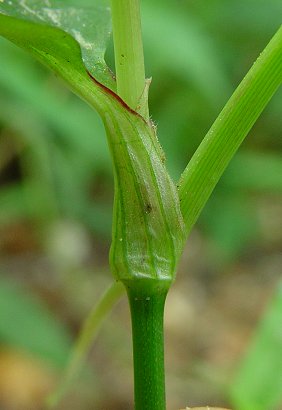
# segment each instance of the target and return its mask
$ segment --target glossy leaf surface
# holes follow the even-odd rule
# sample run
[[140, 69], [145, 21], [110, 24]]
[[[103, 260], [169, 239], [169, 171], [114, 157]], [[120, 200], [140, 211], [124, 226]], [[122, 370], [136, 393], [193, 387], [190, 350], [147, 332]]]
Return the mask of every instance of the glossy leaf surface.
[[[105, 63], [104, 58], [107, 42], [111, 32], [111, 19], [109, 3], [107, 0], [95, 0], [94, 5], [89, 6], [89, 2], [68, 0], [5, 0], [0, 3], [0, 13], [25, 21], [58, 28], [70, 34], [79, 44], [81, 48], [84, 63], [87, 68], [96, 79], [110, 88], [115, 89], [115, 83], [113, 77]], [[31, 26], [28, 30], [34, 30]]]

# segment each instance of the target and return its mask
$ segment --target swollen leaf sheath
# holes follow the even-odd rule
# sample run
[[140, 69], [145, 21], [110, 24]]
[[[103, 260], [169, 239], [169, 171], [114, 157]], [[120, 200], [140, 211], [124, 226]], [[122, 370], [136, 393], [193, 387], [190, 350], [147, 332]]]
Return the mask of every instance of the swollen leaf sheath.
[[111, 251], [111, 257], [112, 269], [115, 275], [127, 280], [133, 277], [140, 279], [145, 278], [161, 279], [171, 281], [183, 246], [184, 236], [184, 227], [176, 189], [169, 176], [162, 161], [162, 154], [153, 127], [139, 116], [129, 111], [121, 112], [110, 107], [105, 114], [105, 123], [114, 164], [116, 192], [114, 210], [113, 241]]

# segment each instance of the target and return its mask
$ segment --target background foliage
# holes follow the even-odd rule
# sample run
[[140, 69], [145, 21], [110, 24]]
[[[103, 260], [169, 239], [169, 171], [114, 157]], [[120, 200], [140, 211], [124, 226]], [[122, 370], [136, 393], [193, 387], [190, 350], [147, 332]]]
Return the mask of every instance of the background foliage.
[[[51, 390], [58, 380], [81, 321], [111, 278], [108, 271], [107, 256], [110, 239], [113, 187], [112, 172], [103, 127], [97, 115], [62, 86], [61, 82], [14, 46], [1, 39], [0, 44], [0, 291], [0, 405], [7, 409], [39, 409], [47, 392]], [[238, 373], [237, 367], [267, 305], [275, 306], [274, 333], [263, 323], [256, 333], [257, 339], [264, 338], [264, 343], [252, 342], [255, 359], [250, 362], [253, 369], [269, 350], [275, 353], [271, 363], [276, 363], [282, 338], [273, 342], [272, 336], [277, 330], [281, 316], [281, 303], [271, 303], [281, 270], [282, 123], [280, 90], [271, 101], [217, 187], [187, 245], [176, 284], [168, 300], [166, 325], [167, 331], [168, 409], [175, 409], [188, 405], [220, 404], [244, 410], [279, 410], [279, 398], [264, 398], [264, 408], [255, 386], [242, 393], [240, 380], [245, 380], [244, 385], [261, 385], [246, 366]], [[153, 78], [150, 94], [151, 114], [157, 125], [160, 140], [165, 150], [169, 169], [176, 180], [225, 102], [280, 24], [281, 5], [278, 0], [263, 1], [241, 0], [234, 2], [223, 0], [176, 0], [155, 1], [143, 0], [142, 5], [147, 76]], [[89, 366], [60, 408], [73, 409], [82, 408], [131, 409], [131, 369], [130, 325], [126, 304], [121, 302], [105, 325], [89, 359]], [[267, 367], [268, 380], [281, 387], [278, 377], [282, 365]], [[113, 65], [111, 44], [107, 56], [109, 64]], [[248, 399], [237, 400], [237, 392]]]

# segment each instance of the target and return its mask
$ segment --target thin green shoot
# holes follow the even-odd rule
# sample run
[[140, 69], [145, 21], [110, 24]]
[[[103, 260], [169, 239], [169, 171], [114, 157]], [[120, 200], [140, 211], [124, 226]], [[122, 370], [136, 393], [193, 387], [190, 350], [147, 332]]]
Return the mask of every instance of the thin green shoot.
[[97, 335], [102, 324], [122, 295], [125, 291], [124, 287], [121, 283], [115, 282], [106, 290], [97, 303], [92, 309], [86, 318], [83, 324], [79, 335], [76, 341], [62, 381], [58, 388], [52, 395], [48, 397], [46, 405], [50, 410], [57, 406], [74, 382], [83, 366], [87, 355]]
[[[113, 34], [115, 53], [115, 61], [117, 88], [118, 95], [133, 109], [139, 111], [139, 106], [143, 96], [146, 92], [145, 71], [143, 49], [139, 0], [111, 0], [112, 19], [113, 27]], [[143, 104], [146, 106], [145, 111], [148, 118], [148, 105], [146, 100]]]
[[282, 28], [280, 28], [269, 43], [229, 100], [205, 137], [181, 176], [179, 183], [179, 194], [182, 212], [186, 226], [186, 231], [188, 235], [217, 183], [230, 161], [272, 96], [281, 84], [282, 78]]

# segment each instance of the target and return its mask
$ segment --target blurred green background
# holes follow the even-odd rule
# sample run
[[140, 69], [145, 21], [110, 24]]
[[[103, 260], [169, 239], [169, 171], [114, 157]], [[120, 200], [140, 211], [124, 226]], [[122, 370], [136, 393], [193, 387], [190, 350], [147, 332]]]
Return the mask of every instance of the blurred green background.
[[[44, 408], [44, 398], [59, 382], [73, 342], [83, 319], [112, 279], [108, 268], [113, 192], [112, 168], [102, 124], [96, 113], [68, 91], [58, 79], [14, 46], [0, 39], [0, 407], [4, 410], [39, 410]], [[282, 295], [280, 283], [282, 260], [282, 123], [280, 90], [273, 98], [225, 173], [187, 243], [176, 282], [168, 298], [165, 323], [166, 331], [168, 410], [176, 410], [186, 406], [219, 405], [240, 410], [281, 410], [282, 373], [281, 352]], [[226, 101], [280, 25], [282, 8], [280, 0], [153, 0], [142, 0], [143, 23], [147, 76], [153, 79], [150, 92], [150, 113], [157, 126], [160, 141], [166, 153], [168, 167], [175, 182]], [[72, 410], [129, 410], [133, 408], [130, 322], [127, 304], [124, 298], [105, 322], [87, 361], [87, 367], [58, 408]], [[111, 43], [107, 54], [108, 64], [113, 65]]]

